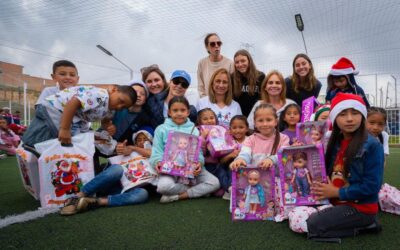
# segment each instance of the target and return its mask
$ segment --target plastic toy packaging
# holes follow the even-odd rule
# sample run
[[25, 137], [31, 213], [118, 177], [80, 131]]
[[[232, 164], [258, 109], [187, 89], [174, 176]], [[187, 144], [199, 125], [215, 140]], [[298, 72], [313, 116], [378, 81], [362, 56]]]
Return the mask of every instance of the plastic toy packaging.
[[311, 117], [314, 112], [315, 106], [320, 104], [314, 96], [312, 96], [302, 101], [302, 109], [301, 122], [306, 122], [311, 120]]
[[232, 171], [232, 201], [231, 199], [232, 220], [273, 220], [275, 211], [274, 190], [274, 173], [273, 169], [265, 170], [261, 170], [260, 168], [252, 167], [245, 168], [242, 168], [237, 171]]
[[54, 139], [35, 144], [35, 148], [42, 154], [38, 160], [40, 187], [40, 201], [42, 207], [60, 207], [64, 204], [65, 200], [77, 194], [85, 184], [94, 178], [93, 156], [95, 151], [94, 144], [94, 133], [84, 133], [71, 137], [72, 146], [62, 146], [58, 139]]
[[124, 173], [121, 178], [121, 184], [123, 188], [121, 192], [122, 193], [131, 188], [145, 185], [150, 183], [151, 184], [156, 185], [155, 181], [157, 176], [157, 174], [154, 169], [150, 165], [148, 159], [142, 156], [136, 152], [132, 152], [129, 156], [118, 155], [108, 159], [111, 164], [117, 164], [123, 166]]
[[232, 136], [230, 135], [229, 130], [222, 126], [216, 125], [202, 125], [200, 130], [208, 130], [208, 134], [206, 139], [207, 147], [212, 157], [217, 158], [222, 157], [230, 153], [236, 148], [236, 144], [235, 144]]
[[305, 145], [315, 144], [314, 145], [321, 143], [321, 144], [326, 145], [327, 143], [325, 135], [328, 130], [328, 125], [326, 122], [320, 121], [313, 121], [311, 122], [307, 122], [297, 123], [296, 128], [296, 135], [297, 139]]
[[36, 156], [32, 153], [26, 150], [20, 145], [16, 150], [16, 156], [19, 169], [22, 178], [22, 182], [25, 189], [37, 200], [39, 200], [40, 190], [39, 174], [38, 165], [38, 160]]
[[193, 135], [185, 133], [174, 131], [170, 131], [167, 140], [162, 162], [161, 163], [161, 173], [176, 176], [190, 178], [194, 178], [193, 172], [195, 169], [198, 162], [200, 148], [201, 144], [198, 136]]
[[311, 145], [292, 147], [281, 148], [278, 152], [278, 161], [280, 173], [281, 189], [284, 205], [294, 205], [298, 206], [305, 205], [310, 205], [329, 204], [328, 200], [317, 201], [310, 191], [314, 181], [327, 183], [323, 147], [321, 143], [316, 145]]
[[110, 155], [114, 154], [117, 143], [117, 141], [113, 139], [111, 135], [105, 130], [101, 130], [103, 131], [98, 131], [94, 132], [95, 138], [95, 146], [102, 154], [106, 155]]
[[382, 211], [394, 214], [400, 215], [400, 190], [386, 183], [384, 184], [383, 184], [381, 189], [379, 193], [379, 201], [380, 207]]

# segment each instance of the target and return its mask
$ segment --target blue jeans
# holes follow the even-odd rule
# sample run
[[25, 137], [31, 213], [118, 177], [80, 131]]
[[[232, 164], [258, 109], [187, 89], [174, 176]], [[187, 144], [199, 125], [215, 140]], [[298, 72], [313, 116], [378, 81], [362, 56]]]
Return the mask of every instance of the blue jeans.
[[301, 196], [305, 197], [309, 195], [310, 191], [309, 183], [308, 182], [307, 177], [302, 178], [300, 177], [296, 177], [296, 184], [299, 191], [301, 192]]
[[222, 189], [224, 189], [225, 191], [229, 191], [228, 190], [231, 185], [231, 172], [228, 168], [228, 167], [222, 164], [217, 164], [207, 163], [206, 165], [205, 163], [205, 168], [212, 174], [216, 177], [217, 177], [220, 183]]
[[128, 190], [121, 194], [122, 188], [120, 181], [123, 174], [123, 170], [122, 166], [118, 165], [112, 165], [107, 168], [85, 185], [83, 187], [81, 191], [86, 195], [90, 196], [98, 192], [101, 192], [108, 195], [108, 205], [112, 207], [113, 206], [120, 206], [138, 204], [146, 202], [148, 198], [148, 193], [145, 189], [141, 188], [133, 188]]

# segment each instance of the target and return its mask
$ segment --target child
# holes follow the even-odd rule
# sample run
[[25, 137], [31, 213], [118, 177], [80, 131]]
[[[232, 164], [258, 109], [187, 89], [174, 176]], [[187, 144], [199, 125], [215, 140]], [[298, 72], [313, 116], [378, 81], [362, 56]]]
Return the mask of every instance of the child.
[[57, 83], [57, 86], [47, 87], [43, 89], [35, 105], [40, 104], [44, 101], [47, 96], [53, 95], [66, 88], [73, 87], [77, 85], [79, 80], [78, 72], [76, 66], [72, 62], [65, 60], [58, 60], [53, 65], [53, 72], [51, 75], [52, 79]]
[[53, 95], [46, 98], [42, 104], [37, 105], [34, 119], [22, 138], [24, 144], [31, 147], [35, 144], [41, 142], [51, 139], [58, 138], [62, 144], [71, 144], [71, 135], [87, 132], [89, 129], [89, 122], [100, 120], [111, 116], [111, 111], [129, 107], [135, 103], [137, 96], [135, 91], [129, 86], [121, 86], [115, 85], [104, 89], [98, 88], [91, 86], [80, 86], [68, 88]]
[[[121, 183], [121, 179], [124, 173], [124, 168], [116, 163], [107, 168], [84, 186], [78, 194], [77, 192], [77, 197], [70, 198], [65, 202], [65, 206], [60, 211], [60, 215], [74, 215], [74, 214], [86, 211], [92, 208], [96, 208], [102, 206], [118, 206], [131, 205], [143, 203], [149, 198], [146, 189], [140, 188], [132, 188], [124, 191]], [[151, 148], [152, 136], [147, 130], [140, 130], [134, 134], [132, 140], [136, 144], [133, 146], [126, 146], [126, 139], [124, 142], [117, 145], [116, 149], [117, 155], [129, 155], [133, 152], [137, 152], [141, 156], [148, 158], [151, 152]], [[106, 197], [94, 198], [90, 196], [96, 193], [109, 196]]]
[[389, 142], [388, 144], [389, 137], [388, 133], [384, 130], [387, 120], [387, 114], [385, 109], [377, 107], [371, 107], [368, 109], [367, 124], [367, 128], [368, 132], [378, 139], [383, 146], [385, 158], [385, 167], [386, 165], [386, 158], [389, 154]]
[[378, 193], [381, 187], [383, 175], [384, 156], [382, 147], [374, 137], [368, 134], [365, 123], [367, 116], [366, 104], [360, 96], [346, 93], [338, 93], [332, 101], [330, 119], [333, 123], [333, 129], [326, 153], [326, 161], [327, 173], [332, 177], [328, 183], [315, 182], [310, 191], [320, 200], [330, 198], [334, 206], [313, 214], [307, 220], [308, 238], [331, 238], [357, 235], [359, 228], [367, 228], [379, 230], [376, 220], [376, 215], [378, 211]]
[[296, 140], [296, 124], [300, 122], [301, 113], [301, 109], [297, 104], [293, 103], [285, 107], [285, 108], [282, 112], [281, 116], [279, 118], [279, 131], [283, 134], [287, 135], [289, 138], [289, 144], [292, 145]]
[[254, 121], [256, 132], [245, 140], [243, 144], [240, 152], [237, 158], [230, 164], [230, 168], [235, 171], [250, 164], [255, 166], [259, 166], [263, 169], [267, 169], [277, 164], [277, 152], [280, 147], [285, 146], [289, 146], [289, 137], [279, 132], [277, 128], [278, 123], [278, 119], [275, 108], [269, 104], [262, 104], [257, 107], [254, 113]]
[[326, 103], [330, 103], [337, 93], [341, 92], [344, 93], [350, 93], [354, 94], [359, 95], [363, 98], [364, 103], [366, 104], [367, 108], [370, 106], [366, 97], [364, 91], [356, 82], [354, 75], [358, 74], [358, 72], [353, 64], [348, 58], [342, 57], [332, 67], [327, 80], [328, 84], [327, 89], [326, 99]]
[[16, 153], [16, 147], [18, 146], [20, 139], [13, 131], [8, 128], [7, 124], [7, 120], [2, 116], [0, 116], [0, 151], [5, 151], [7, 155], [15, 155]]
[[325, 104], [318, 107], [313, 115], [314, 115], [314, 119], [311, 120], [318, 121], [327, 121], [329, 117], [330, 110], [330, 106], [329, 104]]
[[[160, 201], [162, 203], [166, 203], [191, 198], [197, 198], [216, 191], [220, 187], [218, 179], [201, 166], [204, 165], [204, 158], [202, 153], [199, 154], [199, 162], [194, 172], [196, 184], [192, 186], [190, 186], [177, 182], [178, 178], [167, 175], [160, 175], [157, 190], [158, 193], [162, 194]], [[190, 107], [186, 98], [176, 96], [171, 99], [168, 105], [168, 113], [170, 118], [166, 118], [165, 123], [156, 128], [154, 139], [154, 143], [150, 160], [150, 164], [155, 168], [157, 172], [160, 172], [160, 164], [162, 160], [169, 131], [178, 131], [199, 136], [199, 132], [193, 123], [188, 119]]]
[[298, 152], [293, 155], [293, 176], [291, 180], [291, 184], [296, 183], [298, 196], [302, 196], [305, 197], [309, 195], [310, 191], [311, 181], [309, 170], [307, 168], [307, 157], [306, 153], [302, 152]]

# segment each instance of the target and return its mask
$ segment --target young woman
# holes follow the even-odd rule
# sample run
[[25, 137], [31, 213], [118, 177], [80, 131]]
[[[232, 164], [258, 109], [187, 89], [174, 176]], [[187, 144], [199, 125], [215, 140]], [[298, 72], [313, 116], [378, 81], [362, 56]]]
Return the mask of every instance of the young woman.
[[344, 93], [338, 93], [332, 101], [330, 119], [333, 123], [333, 128], [326, 152], [326, 162], [327, 172], [330, 177], [328, 184], [316, 182], [311, 189], [318, 199], [330, 199], [334, 206], [310, 215], [307, 221], [308, 233], [308, 238], [323, 238], [353, 236], [357, 234], [357, 229], [366, 227], [378, 229], [376, 218], [378, 210], [378, 194], [382, 183], [384, 160], [383, 148], [377, 139], [368, 133], [366, 126], [367, 110], [363, 98], [357, 95]]
[[248, 116], [251, 110], [254, 105], [260, 98], [260, 93], [261, 85], [266, 75], [262, 72], [257, 70], [252, 58], [250, 54], [247, 50], [240, 50], [235, 53], [234, 58], [234, 64], [235, 68], [232, 76], [233, 92], [234, 100], [238, 102], [242, 110], [244, 116]]
[[223, 125], [229, 127], [230, 120], [233, 116], [242, 114], [241, 108], [237, 102], [233, 100], [232, 95], [232, 85], [230, 81], [230, 75], [228, 71], [224, 68], [220, 68], [213, 74], [210, 81], [209, 96], [205, 96], [201, 98], [198, 102], [196, 107], [198, 111], [208, 107], [212, 109], [217, 116], [219, 125]]
[[230, 72], [233, 72], [233, 61], [221, 55], [221, 51], [222, 41], [216, 33], [210, 33], [206, 35], [204, 40], [204, 44], [208, 54], [208, 56], [200, 60], [198, 64], [197, 74], [198, 82], [198, 90], [200, 97], [207, 96], [209, 92], [208, 90], [210, 82], [210, 78], [217, 69], [224, 68]]
[[278, 118], [287, 105], [295, 103], [293, 100], [286, 98], [286, 85], [283, 77], [281, 73], [276, 70], [272, 70], [274, 71], [269, 72], [265, 78], [262, 84], [261, 89], [261, 100], [255, 103], [248, 117], [248, 120], [250, 129], [254, 129], [254, 112], [257, 107], [262, 104], [270, 104], [277, 110], [277, 114]]
[[291, 77], [285, 79], [286, 85], [286, 97], [293, 100], [302, 108], [302, 101], [312, 96], [317, 98], [319, 94], [322, 85], [315, 77], [312, 63], [310, 59], [307, 55], [303, 54], [299, 54], [294, 57], [293, 63], [293, 73]]
[[159, 68], [157, 65], [152, 65], [141, 69], [142, 76], [142, 80], [147, 86], [150, 95], [155, 95], [160, 93], [164, 91], [168, 88], [168, 85], [164, 74]]

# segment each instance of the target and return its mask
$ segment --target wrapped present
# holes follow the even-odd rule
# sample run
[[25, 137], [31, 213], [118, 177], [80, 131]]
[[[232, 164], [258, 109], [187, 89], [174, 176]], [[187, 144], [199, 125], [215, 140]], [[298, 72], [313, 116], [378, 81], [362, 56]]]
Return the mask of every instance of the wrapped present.
[[232, 152], [237, 146], [234, 141], [232, 136], [230, 135], [229, 130], [222, 126], [216, 125], [202, 125], [200, 130], [208, 130], [208, 134], [206, 139], [207, 147], [212, 157], [217, 158], [222, 157]]
[[252, 167], [245, 168], [242, 168], [237, 171], [232, 171], [232, 193], [231, 202], [232, 220], [273, 220], [275, 213], [274, 188], [274, 172], [272, 169], [266, 170], [261, 170], [260, 168]]
[[25, 189], [37, 200], [39, 200], [40, 190], [39, 174], [38, 165], [38, 160], [36, 156], [32, 153], [24, 149], [21, 144], [16, 150], [16, 156], [19, 170], [22, 178], [22, 182]]
[[315, 107], [320, 103], [317, 100], [314, 96], [312, 96], [302, 101], [302, 109], [301, 122], [306, 122], [311, 120], [311, 117], [314, 112]]
[[198, 136], [193, 135], [185, 133], [174, 131], [170, 131], [167, 140], [163, 157], [161, 164], [160, 172], [166, 174], [182, 177], [189, 178], [194, 178], [193, 172], [197, 166], [200, 150], [201, 144]]
[[328, 130], [328, 126], [327, 122], [319, 121], [311, 121], [309, 122], [305, 122], [297, 123], [296, 128], [296, 138], [305, 145], [315, 144], [319, 144], [320, 143], [325, 146], [327, 143], [327, 139], [325, 135]]
[[124, 173], [121, 178], [121, 184], [123, 188], [121, 192], [122, 193], [132, 188], [149, 184], [156, 184], [155, 182], [157, 175], [156, 171], [150, 166], [148, 159], [142, 156], [135, 152], [133, 152], [128, 156], [118, 155], [108, 159], [111, 164], [117, 164], [123, 166]]
[[38, 160], [40, 187], [40, 201], [42, 207], [61, 207], [64, 203], [66, 199], [76, 195], [87, 182], [94, 178], [93, 156], [95, 151], [94, 144], [94, 133], [83, 133], [72, 137], [72, 146], [62, 146], [58, 139], [54, 139], [35, 144], [35, 148], [42, 154]]
[[293, 205], [298, 206], [328, 204], [329, 200], [316, 200], [315, 196], [311, 194], [311, 187], [315, 181], [318, 182], [327, 182], [323, 147], [320, 143], [316, 145], [310, 145], [291, 147], [281, 148], [278, 152], [278, 160], [281, 184], [281, 188], [283, 203], [285, 205]]
[[379, 201], [380, 207], [382, 211], [398, 215], [400, 215], [400, 190], [386, 183], [384, 184], [383, 184], [381, 189], [379, 193]]

